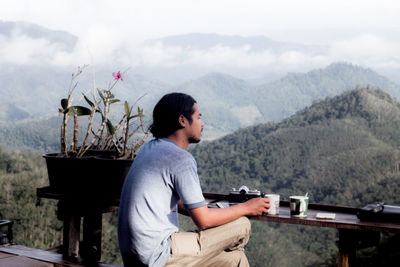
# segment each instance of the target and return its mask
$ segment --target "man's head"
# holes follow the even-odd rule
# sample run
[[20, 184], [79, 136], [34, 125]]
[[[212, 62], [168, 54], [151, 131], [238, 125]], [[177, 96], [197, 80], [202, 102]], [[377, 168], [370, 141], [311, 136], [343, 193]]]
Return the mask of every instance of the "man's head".
[[[200, 117], [196, 102], [191, 96], [186, 94], [180, 93], [171, 93], [162, 97], [155, 107], [153, 111], [153, 123], [150, 127], [150, 130], [154, 137], [158, 138], [162, 138], [167, 137], [174, 133], [177, 130], [185, 128], [185, 125], [192, 125], [194, 115], [198, 113], [198, 117]], [[189, 143], [195, 143], [200, 141], [200, 136], [189, 136]], [[201, 129], [203, 125], [201, 121]]]

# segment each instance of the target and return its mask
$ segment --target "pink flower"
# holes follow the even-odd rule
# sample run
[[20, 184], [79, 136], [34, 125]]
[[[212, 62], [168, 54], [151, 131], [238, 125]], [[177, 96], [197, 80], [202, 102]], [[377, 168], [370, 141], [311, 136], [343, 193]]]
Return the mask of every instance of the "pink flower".
[[122, 72], [121, 74], [119, 70], [118, 72], [113, 72], [112, 74], [115, 80], [117, 80], [121, 79], [121, 81], [123, 81], [123, 77]]

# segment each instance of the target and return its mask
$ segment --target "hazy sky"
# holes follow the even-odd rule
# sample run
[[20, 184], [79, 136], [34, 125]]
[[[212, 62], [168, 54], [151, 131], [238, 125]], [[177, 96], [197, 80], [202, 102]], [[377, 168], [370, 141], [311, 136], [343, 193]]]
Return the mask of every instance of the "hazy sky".
[[[223, 66], [240, 65], [250, 68], [259, 66], [291, 70], [302, 70], [325, 65], [333, 61], [347, 61], [369, 67], [400, 70], [400, 1], [396, 0], [203, 0], [64, 0], [18, 0], [10, 1], [0, 0], [0, 20], [11, 21], [23, 20], [41, 25], [51, 29], [67, 31], [79, 37], [79, 43], [72, 53], [67, 53], [43, 40], [35, 40], [16, 34], [10, 39], [0, 38], [0, 62], [9, 62], [25, 64], [36, 62], [43, 64], [75, 65], [89, 61], [106, 62], [115, 58], [115, 51], [122, 48], [128, 51], [124, 57], [127, 64], [158, 65], [167, 67], [188, 64], [201, 64], [205, 66]], [[288, 51], [282, 54], [272, 54], [269, 50], [257, 53], [246, 47], [235, 49], [227, 47], [215, 47], [207, 51], [182, 51], [182, 47], [168, 47], [158, 44], [149, 47], [137, 46], [141, 40], [194, 32], [225, 34], [246, 36], [263, 35], [279, 41], [287, 41], [309, 43], [323, 43], [329, 45], [328, 54], [312, 56], [305, 55], [298, 51]]]
[[2, 0], [0, 4], [0, 18], [4, 20], [23, 20], [33, 22], [54, 29], [62, 29], [81, 36], [95, 32], [108, 32], [113, 33], [121, 38], [138, 38], [159, 37], [174, 34], [180, 34], [192, 32], [210, 32], [224, 34], [255, 35], [264, 35], [269, 32], [283, 29], [358, 28], [394, 28], [400, 26], [400, 1], [394, 0], [249, 0], [148, 0], [54, 0], [20, 0], [8, 1]]

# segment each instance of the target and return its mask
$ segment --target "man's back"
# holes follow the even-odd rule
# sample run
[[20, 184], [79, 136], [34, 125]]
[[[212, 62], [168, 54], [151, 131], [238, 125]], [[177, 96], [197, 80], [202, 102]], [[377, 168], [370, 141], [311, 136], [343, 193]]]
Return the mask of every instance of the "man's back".
[[150, 265], [161, 266], [165, 264], [170, 254], [170, 248], [168, 239], [171, 234], [178, 231], [177, 204], [180, 198], [183, 203], [192, 208], [205, 204], [200, 188], [195, 160], [188, 152], [180, 148], [172, 141], [168, 139], [155, 139], [146, 144], [135, 159], [133, 166], [127, 176], [121, 197], [119, 215], [119, 224], [118, 228], [120, 248], [125, 262], [128, 257], [134, 256], [144, 263]]

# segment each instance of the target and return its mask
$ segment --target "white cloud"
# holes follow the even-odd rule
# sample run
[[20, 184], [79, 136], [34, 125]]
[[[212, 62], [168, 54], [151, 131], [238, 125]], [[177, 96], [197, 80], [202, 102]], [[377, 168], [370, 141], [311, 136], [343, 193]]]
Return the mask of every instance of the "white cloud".
[[11, 34], [9, 38], [4, 36], [0, 35], [0, 62], [3, 63], [24, 64], [33, 65], [48, 64], [52, 62], [54, 58], [60, 50], [60, 48], [57, 44], [51, 43], [45, 38], [40, 38], [34, 39], [28, 36], [15, 31]]
[[187, 66], [208, 71], [216, 71], [239, 74], [241, 70], [260, 75], [266, 72], [284, 73], [290, 71], [304, 72], [314, 68], [323, 67], [333, 62], [342, 61], [350, 62], [377, 70], [382, 69], [400, 70], [400, 42], [390, 41], [378, 35], [368, 34], [361, 35], [332, 43], [326, 53], [312, 54], [303, 51], [289, 50], [278, 53], [268, 49], [262, 50], [255, 50], [249, 45], [244, 45], [240, 47], [234, 47], [218, 44], [207, 49], [199, 49], [177, 46], [168, 46], [159, 41], [155, 43], [148, 43], [137, 46], [134, 40], [129, 38], [122, 38], [121, 31], [104, 24], [99, 23], [87, 29], [87, 33], [84, 37], [79, 39], [76, 45], [71, 52], [66, 51], [63, 47], [44, 38], [32, 38], [16, 30], [8, 37], [0, 34], [0, 64], [8, 63], [30, 65], [73, 66], [88, 64], [94, 65], [98, 64], [125, 65], [136, 67], [158, 67], [162, 68], [179, 67], [183, 68]]
[[332, 59], [339, 60], [346, 60], [358, 64], [370, 66], [376, 68], [385, 68], [390, 66], [400, 68], [400, 43], [390, 42], [376, 35], [361, 35], [349, 40], [338, 41], [332, 44], [329, 55]]
[[184, 53], [182, 48], [178, 46], [170, 46], [166, 47], [160, 42], [156, 42], [155, 44], [142, 46], [139, 51], [131, 50], [130, 53], [131, 57], [135, 63], [135, 65], [153, 66], [172, 67], [181, 63], [176, 60]]

